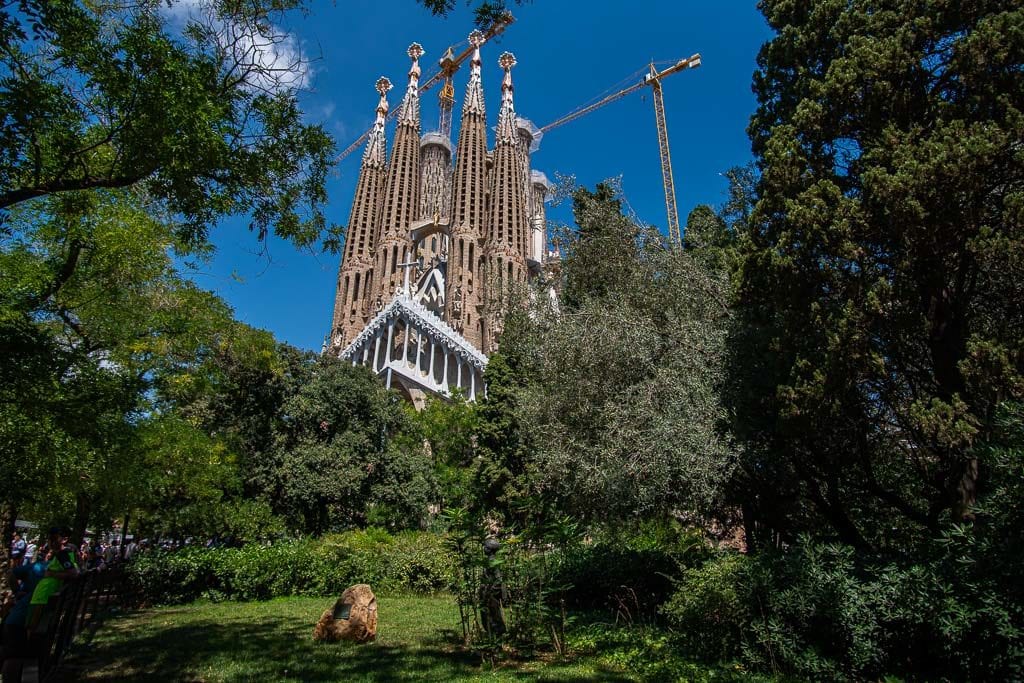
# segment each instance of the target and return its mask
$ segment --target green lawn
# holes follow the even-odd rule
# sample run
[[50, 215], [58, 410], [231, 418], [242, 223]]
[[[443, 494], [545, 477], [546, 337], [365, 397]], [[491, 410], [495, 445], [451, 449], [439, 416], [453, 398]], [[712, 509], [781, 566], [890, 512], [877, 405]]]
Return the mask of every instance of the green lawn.
[[[152, 609], [115, 616], [104, 622], [91, 642], [83, 638], [65, 661], [58, 681], [453, 681], [634, 681], [646, 678], [625, 670], [637, 655], [651, 655], [641, 630], [621, 630], [621, 636], [568, 660], [547, 659], [506, 665], [494, 670], [481, 666], [478, 657], [459, 648], [457, 607], [449, 596], [380, 596], [379, 601], [379, 628], [377, 641], [367, 645], [313, 643], [311, 629], [323, 611], [334, 603], [330, 598], [283, 598], [265, 602], [201, 602], [181, 607]], [[683, 671], [669, 677], [687, 680], [722, 680], [742, 678], [742, 672], [686, 663]], [[666, 680], [665, 672], [646, 671], [647, 679]]]

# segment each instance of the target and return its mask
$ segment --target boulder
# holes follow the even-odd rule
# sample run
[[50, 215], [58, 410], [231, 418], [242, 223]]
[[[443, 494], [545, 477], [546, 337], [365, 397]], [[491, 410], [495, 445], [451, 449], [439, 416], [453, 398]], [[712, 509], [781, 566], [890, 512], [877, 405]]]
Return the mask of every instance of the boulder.
[[375, 640], [377, 627], [377, 599], [368, 584], [356, 584], [345, 590], [332, 609], [325, 611], [314, 628], [313, 637], [315, 641], [335, 642], [341, 640], [362, 643]]

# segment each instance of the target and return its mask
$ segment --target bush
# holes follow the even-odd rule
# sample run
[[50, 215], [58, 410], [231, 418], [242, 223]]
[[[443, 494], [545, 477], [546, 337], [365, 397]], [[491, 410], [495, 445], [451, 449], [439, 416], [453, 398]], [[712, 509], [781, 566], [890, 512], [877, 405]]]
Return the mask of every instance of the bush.
[[393, 536], [379, 528], [331, 535], [322, 539], [282, 542], [271, 545], [249, 545], [239, 548], [210, 548], [188, 547], [175, 551], [150, 550], [138, 554], [128, 566], [128, 576], [140, 601], [149, 604], [179, 604], [200, 598], [242, 600], [259, 600], [291, 595], [329, 596], [338, 594], [353, 583], [368, 583], [377, 590], [431, 592], [447, 589], [452, 581], [452, 560], [444, 550], [442, 537], [422, 532], [403, 532]]
[[994, 582], [980, 575], [959, 544], [964, 542], [961, 529], [935, 545], [931, 556], [914, 565], [902, 566], [856, 555], [852, 548], [804, 540], [783, 552], [762, 553], [754, 558], [724, 553], [699, 568], [686, 571], [663, 612], [678, 631], [683, 649], [716, 662], [739, 657], [756, 669], [791, 674], [816, 680], [877, 679], [888, 673], [913, 678], [967, 680], [1017, 680], [1024, 671], [1024, 610]]
[[662, 612], [679, 631], [685, 648], [713, 659], [728, 659], [738, 655], [755, 667], [817, 679], [876, 678], [889, 673], [914, 679], [991, 680], [1024, 680], [1024, 583], [1020, 579], [1024, 559], [1024, 431], [1024, 405], [1011, 403], [1001, 406], [992, 435], [974, 450], [983, 476], [973, 525], [948, 525], [939, 538], [925, 539], [898, 557], [856, 553], [852, 548], [804, 538], [782, 551], [767, 551], [751, 557], [720, 553], [704, 566], [686, 571]]
[[643, 627], [626, 629], [605, 624], [589, 624], [574, 630], [569, 639], [570, 649], [576, 654], [598, 656], [601, 662], [614, 670], [627, 671], [638, 675], [645, 681], [686, 681], [692, 683], [742, 681], [746, 683], [774, 680], [752, 674], [738, 663], [703, 663], [694, 661], [679, 645], [678, 641], [663, 629]]
[[569, 607], [580, 609], [612, 609], [620, 619], [630, 622], [651, 622], [657, 617], [658, 609], [673, 593], [673, 579], [680, 574], [681, 568], [697, 564], [706, 557], [707, 547], [700, 532], [680, 528], [675, 525], [649, 522], [641, 525], [609, 530], [600, 535], [593, 543], [568, 545], [555, 555], [554, 581], [568, 587], [565, 597]]
[[741, 589], [741, 573], [749, 557], [728, 551], [699, 567], [689, 570], [678, 584], [678, 588], [661, 610], [679, 632], [679, 637], [687, 651], [709, 660], [730, 659], [739, 655], [742, 632], [747, 621], [744, 602], [740, 598]]

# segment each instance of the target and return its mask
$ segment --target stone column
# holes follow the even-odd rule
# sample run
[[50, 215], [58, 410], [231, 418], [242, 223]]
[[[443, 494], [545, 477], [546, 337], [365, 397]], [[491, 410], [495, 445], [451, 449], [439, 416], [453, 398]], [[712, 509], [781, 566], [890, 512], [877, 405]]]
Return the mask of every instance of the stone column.
[[[395, 319], [393, 318], [389, 321], [386, 350], [386, 365], [390, 367], [392, 351], [393, 337]], [[390, 373], [389, 375], [389, 384], [390, 382]]]
[[383, 333], [383, 329], [379, 329], [376, 333], [375, 338], [373, 364], [372, 368], [374, 373], [376, 373], [379, 360], [379, 354], [381, 341]]

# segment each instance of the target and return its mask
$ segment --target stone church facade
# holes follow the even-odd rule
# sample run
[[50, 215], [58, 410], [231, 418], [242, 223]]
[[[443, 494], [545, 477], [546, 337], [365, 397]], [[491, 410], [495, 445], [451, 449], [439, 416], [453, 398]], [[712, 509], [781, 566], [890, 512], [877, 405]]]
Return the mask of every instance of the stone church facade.
[[476, 30], [468, 38], [474, 48], [455, 149], [446, 133], [421, 131], [419, 87], [421, 47], [415, 43], [407, 50], [412, 63], [398, 114], [390, 158], [387, 154], [386, 127], [390, 81], [381, 77], [375, 86], [379, 95], [376, 120], [363, 155], [339, 271], [331, 333], [325, 350], [355, 364], [367, 365], [390, 387], [397, 388], [419, 408], [429, 394], [448, 398], [459, 392], [471, 401], [484, 393], [483, 374], [488, 355], [496, 349], [506, 309], [517, 292], [524, 292], [543, 276], [557, 257], [547, 251], [545, 204], [551, 186], [543, 173], [530, 169], [530, 156], [538, 147], [541, 132], [530, 122], [515, 114], [512, 73], [516, 60], [510, 52], [502, 53], [498, 62], [504, 74], [493, 149], [488, 149], [480, 49], [485, 37]]

